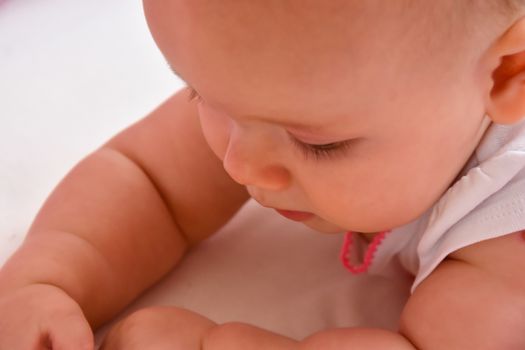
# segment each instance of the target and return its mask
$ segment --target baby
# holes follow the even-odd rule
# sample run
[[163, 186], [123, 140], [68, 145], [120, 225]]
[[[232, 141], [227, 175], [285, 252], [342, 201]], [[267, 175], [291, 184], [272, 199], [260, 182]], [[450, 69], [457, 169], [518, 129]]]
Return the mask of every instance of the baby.
[[[373, 349], [525, 349], [525, 167], [525, 49], [525, 1], [509, 0], [330, 0], [256, 0], [250, 1], [144, 0], [145, 13], [154, 39], [174, 71], [189, 85], [144, 119], [120, 133], [77, 165], [54, 190], [35, 219], [22, 246], [0, 271], [0, 349], [93, 349], [92, 330], [107, 321], [176, 265], [188, 250], [217, 231], [251, 197], [264, 206], [324, 233], [347, 233], [342, 256], [344, 264], [354, 273], [379, 271], [397, 258], [414, 276], [413, 292], [403, 311], [398, 332], [370, 328], [326, 329], [299, 341], [242, 323], [218, 324], [190, 311], [176, 308], [152, 308], [139, 311], [117, 325], [105, 340], [104, 349], [306, 350]], [[370, 242], [363, 261], [354, 261], [355, 240], [362, 235]]]

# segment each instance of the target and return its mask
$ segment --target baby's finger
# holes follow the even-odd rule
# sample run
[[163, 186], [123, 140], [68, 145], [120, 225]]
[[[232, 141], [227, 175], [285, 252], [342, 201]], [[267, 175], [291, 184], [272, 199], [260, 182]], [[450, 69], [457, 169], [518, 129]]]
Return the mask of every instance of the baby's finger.
[[60, 319], [53, 323], [49, 330], [49, 342], [52, 350], [94, 350], [94, 335], [88, 323], [82, 314]]
[[0, 349], [32, 349], [41, 348], [43, 344], [41, 344], [41, 334], [36, 330], [33, 332], [25, 330], [24, 334], [16, 334], [12, 333], [7, 336], [2, 331], [0, 334]]

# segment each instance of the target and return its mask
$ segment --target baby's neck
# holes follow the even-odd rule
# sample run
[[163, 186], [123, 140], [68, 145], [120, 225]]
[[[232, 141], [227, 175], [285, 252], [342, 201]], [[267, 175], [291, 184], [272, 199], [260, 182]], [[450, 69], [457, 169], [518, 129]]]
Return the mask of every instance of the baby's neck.
[[360, 237], [362, 238], [369, 243], [373, 240], [373, 238], [379, 233], [370, 233], [354, 232], [356, 234]]

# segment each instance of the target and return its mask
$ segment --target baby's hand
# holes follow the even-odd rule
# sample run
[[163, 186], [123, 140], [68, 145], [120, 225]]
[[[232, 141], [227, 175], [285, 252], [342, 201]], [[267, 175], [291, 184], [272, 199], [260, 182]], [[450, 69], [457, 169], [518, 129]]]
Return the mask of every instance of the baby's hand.
[[137, 311], [118, 323], [110, 332], [106, 338], [100, 350], [141, 350], [145, 349], [166, 350], [201, 350], [201, 341], [211, 328], [217, 324], [202, 316], [184, 309], [173, 307], [152, 307]]
[[41, 284], [33, 284], [0, 296], [0, 349], [20, 350], [33, 349], [94, 350], [94, 345], [93, 333], [78, 304], [59, 288], [51, 285]]

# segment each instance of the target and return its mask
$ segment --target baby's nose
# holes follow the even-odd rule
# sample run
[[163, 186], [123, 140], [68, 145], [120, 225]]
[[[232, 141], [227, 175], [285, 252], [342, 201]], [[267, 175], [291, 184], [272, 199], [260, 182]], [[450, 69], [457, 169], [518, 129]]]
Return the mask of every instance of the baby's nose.
[[248, 186], [254, 186], [263, 189], [277, 191], [285, 189], [289, 184], [291, 179], [291, 175], [288, 169], [274, 158], [274, 152], [266, 146], [264, 140], [259, 140], [251, 138], [247, 135], [242, 135], [241, 132], [232, 131], [226, 152], [223, 159], [223, 165], [228, 174], [238, 183]]

